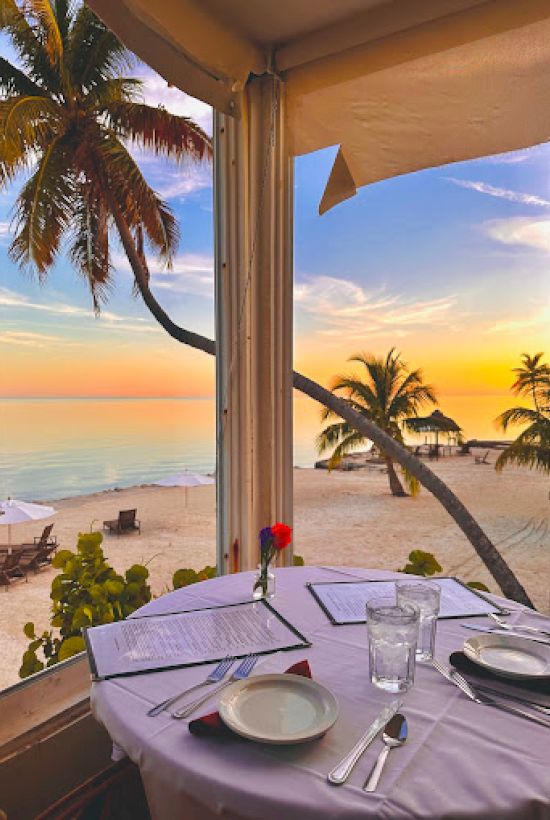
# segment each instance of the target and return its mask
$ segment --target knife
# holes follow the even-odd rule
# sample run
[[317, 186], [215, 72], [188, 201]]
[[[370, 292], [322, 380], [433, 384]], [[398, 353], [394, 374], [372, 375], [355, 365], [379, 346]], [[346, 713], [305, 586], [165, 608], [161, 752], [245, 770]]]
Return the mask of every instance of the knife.
[[327, 779], [334, 785], [342, 785], [348, 778], [353, 768], [361, 756], [370, 744], [382, 730], [390, 719], [397, 713], [402, 704], [401, 700], [394, 700], [391, 704], [382, 711], [369, 727], [353, 748], [333, 770], [328, 774]]
[[532, 635], [527, 635], [524, 633], [515, 632], [508, 629], [502, 629], [494, 628], [482, 625], [472, 624], [462, 624], [461, 626], [466, 629], [493, 634], [507, 635], [541, 643], [545, 645], [550, 645], [550, 640], [543, 637], [536, 637]]

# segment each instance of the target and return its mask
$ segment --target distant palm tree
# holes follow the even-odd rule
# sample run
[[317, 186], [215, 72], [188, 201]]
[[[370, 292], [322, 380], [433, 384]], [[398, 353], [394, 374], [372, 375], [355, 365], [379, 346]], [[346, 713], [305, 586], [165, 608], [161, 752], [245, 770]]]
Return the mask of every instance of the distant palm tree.
[[[437, 402], [433, 387], [424, 383], [421, 369], [410, 371], [393, 347], [383, 359], [367, 354], [358, 354], [351, 357], [348, 361], [357, 362], [364, 368], [366, 379], [353, 375], [336, 376], [332, 384], [332, 391], [343, 391], [350, 406], [360, 414], [372, 421], [395, 440], [403, 445], [403, 436], [399, 423], [404, 419], [417, 414], [423, 404]], [[346, 421], [340, 420], [327, 426], [317, 437], [317, 445], [320, 452], [334, 446], [329, 466], [335, 467], [347, 453], [365, 443], [366, 437]], [[391, 456], [382, 449], [381, 453], [386, 463], [390, 488], [394, 497], [407, 495], [398, 477]], [[404, 471], [404, 477], [410, 491], [414, 494], [419, 490], [419, 484], [410, 473]], [[324, 407], [321, 415], [322, 421], [338, 417], [334, 410]]]
[[178, 161], [188, 157], [198, 161], [212, 152], [209, 138], [192, 120], [143, 103], [140, 99], [141, 81], [121, 76], [136, 60], [88, 7], [63, 0], [25, 0], [19, 7], [14, 0], [0, 0], [0, 29], [6, 31], [17, 54], [19, 67], [0, 56], [0, 189], [24, 173], [25, 179], [16, 202], [15, 235], [10, 247], [11, 256], [19, 265], [33, 268], [43, 280], [61, 250], [67, 251], [76, 269], [88, 282], [96, 311], [111, 288], [112, 270], [109, 230], [115, 225], [145, 301], [150, 280], [144, 251], [147, 243], [169, 265], [178, 244], [178, 225], [167, 203], [148, 185], [128, 148], [129, 144]]
[[550, 366], [542, 361], [544, 353], [538, 353], [533, 356], [524, 353], [521, 358], [523, 366], [512, 369], [517, 378], [510, 388], [515, 395], [530, 398], [533, 407], [514, 407], [503, 412], [495, 421], [505, 433], [510, 425], [527, 425], [510, 446], [499, 455], [495, 467], [499, 471], [509, 464], [524, 465], [550, 474]]

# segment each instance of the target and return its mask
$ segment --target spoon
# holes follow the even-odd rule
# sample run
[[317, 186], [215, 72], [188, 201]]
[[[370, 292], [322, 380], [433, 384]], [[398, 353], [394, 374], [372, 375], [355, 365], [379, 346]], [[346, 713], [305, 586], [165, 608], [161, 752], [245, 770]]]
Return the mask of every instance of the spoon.
[[499, 625], [502, 629], [513, 631], [524, 631], [541, 635], [550, 636], [550, 632], [535, 627], [525, 626], [515, 624], [513, 625], [506, 622], [495, 613], [488, 613], [488, 616]]
[[386, 726], [382, 736], [384, 747], [380, 753], [375, 764], [363, 786], [363, 790], [367, 792], [374, 792], [378, 784], [385, 763], [391, 749], [399, 747], [403, 745], [407, 738], [408, 728], [406, 719], [402, 714], [398, 713], [390, 719]]

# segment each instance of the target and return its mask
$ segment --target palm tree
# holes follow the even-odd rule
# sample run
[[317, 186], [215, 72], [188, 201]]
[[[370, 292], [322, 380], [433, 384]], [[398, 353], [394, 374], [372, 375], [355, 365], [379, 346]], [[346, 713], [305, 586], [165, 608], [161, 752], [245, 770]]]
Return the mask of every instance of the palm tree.
[[[121, 71], [132, 64], [132, 55], [87, 7], [70, 4], [68, 0], [28, 0], [20, 6], [13, 0], [0, 0], [0, 30], [7, 33], [19, 57], [20, 68], [0, 56], [0, 190], [15, 180], [20, 172], [31, 172], [17, 200], [15, 237], [10, 250], [18, 264], [35, 269], [43, 280], [63, 246], [89, 284], [96, 312], [109, 294], [112, 275], [109, 247], [109, 230], [114, 223], [131, 266], [137, 288], [152, 315], [173, 339], [215, 356], [216, 342], [175, 324], [150, 291], [145, 241], [169, 263], [177, 243], [178, 229], [170, 209], [147, 184], [127, 148], [128, 142], [177, 161], [187, 156], [198, 160], [212, 153], [208, 138], [191, 120], [139, 103], [140, 81], [121, 77]], [[530, 598], [486, 535], [461, 502], [433, 472], [392, 437], [342, 399], [298, 372], [293, 373], [294, 387], [329, 408], [402, 465], [436, 497], [460, 527], [507, 596], [530, 606]]]
[[16, 51], [20, 68], [0, 57], [0, 190], [22, 172], [28, 173], [15, 205], [15, 233], [9, 254], [19, 265], [33, 268], [41, 279], [46, 277], [61, 249], [67, 252], [74, 266], [89, 284], [96, 312], [108, 295], [112, 277], [110, 229], [115, 224], [134, 272], [138, 286], [147, 288], [149, 276], [145, 256], [146, 242], [169, 265], [178, 244], [178, 225], [169, 207], [148, 185], [127, 146], [132, 145], [178, 161], [188, 157], [197, 161], [211, 154], [210, 138], [191, 120], [145, 104], [140, 99], [141, 81], [119, 75], [130, 67], [135, 59], [86, 5], [76, 6], [68, 0], [28, 0], [20, 7], [12, 0], [0, 0], [0, 29], [6, 30]]
[[[348, 360], [360, 364], [365, 371], [365, 381], [355, 375], [337, 375], [332, 384], [332, 391], [344, 391], [350, 406], [363, 416], [369, 419], [400, 444], [404, 444], [400, 421], [417, 414], [422, 405], [436, 402], [435, 392], [432, 386], [424, 384], [421, 370], [410, 371], [393, 347], [383, 359], [367, 354], [356, 354]], [[328, 467], [335, 467], [348, 452], [364, 444], [367, 439], [362, 433], [345, 421], [337, 421], [327, 426], [317, 437], [317, 445], [320, 452], [334, 446]], [[395, 470], [393, 459], [382, 446], [381, 453], [386, 463], [390, 488], [394, 496], [407, 496]], [[419, 483], [410, 472], [404, 471], [404, 477], [410, 491], [414, 494], [419, 490]], [[324, 407], [321, 414], [322, 422], [337, 416], [332, 410]]]
[[511, 387], [513, 394], [530, 399], [533, 407], [513, 407], [503, 412], [495, 421], [505, 433], [510, 425], [527, 425], [510, 446], [499, 455], [495, 465], [498, 472], [510, 463], [536, 469], [550, 474], [550, 366], [542, 361], [543, 353], [538, 353], [533, 356], [525, 353], [521, 356], [522, 366], [512, 370], [517, 377]]

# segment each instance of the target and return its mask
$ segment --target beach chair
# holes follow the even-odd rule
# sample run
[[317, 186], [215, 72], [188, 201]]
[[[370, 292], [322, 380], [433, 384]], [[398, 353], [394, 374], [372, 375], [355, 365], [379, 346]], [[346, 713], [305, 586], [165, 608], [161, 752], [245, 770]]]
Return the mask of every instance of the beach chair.
[[29, 571], [37, 572], [41, 569], [51, 564], [52, 556], [55, 552], [58, 545], [55, 543], [37, 547], [33, 545], [23, 545], [19, 552], [20, 558], [17, 569], [23, 573], [26, 579]]
[[103, 529], [106, 529], [119, 535], [124, 532], [133, 531], [137, 530], [140, 534], [140, 522], [136, 517], [137, 509], [119, 511], [118, 519], [103, 521]]
[[54, 524], [52, 523], [44, 528], [43, 533], [39, 536], [35, 536], [33, 540], [35, 546], [40, 547], [51, 546], [55, 545], [56, 549], [58, 545], [56, 536], [52, 536], [51, 534]]
[[32, 544], [28, 543], [12, 544], [11, 546], [7, 544], [0, 544], [0, 554], [7, 552], [9, 550], [22, 552], [22, 550], [29, 551], [33, 549], [36, 551], [43, 548], [48, 547], [52, 548], [49, 553], [51, 555], [56, 551], [59, 545], [56, 536], [52, 536], [51, 534], [54, 524], [47, 525], [40, 536], [34, 536]]
[[483, 456], [475, 456], [475, 464], [489, 464], [488, 457], [490, 451], [488, 449]]
[[13, 580], [19, 577], [23, 577], [24, 573], [20, 568], [20, 563], [22, 554], [21, 551], [17, 551], [0, 556], [0, 584], [4, 586], [6, 590]]

